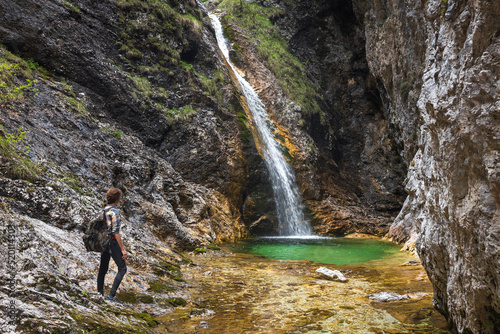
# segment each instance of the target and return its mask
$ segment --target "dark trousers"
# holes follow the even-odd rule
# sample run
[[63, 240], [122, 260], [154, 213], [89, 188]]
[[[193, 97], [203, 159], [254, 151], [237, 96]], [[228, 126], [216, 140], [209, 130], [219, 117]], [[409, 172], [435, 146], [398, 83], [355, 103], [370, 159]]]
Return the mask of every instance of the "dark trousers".
[[122, 257], [123, 255], [121, 250], [116, 239], [112, 239], [109, 248], [101, 253], [101, 260], [97, 280], [97, 288], [98, 292], [104, 295], [104, 282], [105, 276], [108, 270], [110, 258], [111, 256], [118, 267], [118, 271], [115, 277], [112, 288], [110, 292], [110, 296], [115, 296], [117, 290], [127, 270], [125, 261]]

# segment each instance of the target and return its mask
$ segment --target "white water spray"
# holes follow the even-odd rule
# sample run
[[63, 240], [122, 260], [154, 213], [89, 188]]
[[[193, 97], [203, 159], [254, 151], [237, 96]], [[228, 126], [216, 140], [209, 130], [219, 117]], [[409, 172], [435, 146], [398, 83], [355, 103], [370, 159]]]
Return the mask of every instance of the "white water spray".
[[218, 45], [240, 84], [253, 117], [259, 138], [262, 145], [261, 149], [270, 177], [277, 209], [279, 225], [279, 233], [283, 236], [304, 236], [311, 235], [311, 228], [303, 213], [304, 207], [302, 203], [296, 182], [294, 173], [291, 167], [286, 160], [283, 154], [283, 148], [275, 138], [270, 127], [271, 123], [264, 105], [253, 88], [238, 72], [230, 60], [226, 39], [224, 38], [222, 26], [218, 17], [212, 13], [208, 13], [216, 33]]

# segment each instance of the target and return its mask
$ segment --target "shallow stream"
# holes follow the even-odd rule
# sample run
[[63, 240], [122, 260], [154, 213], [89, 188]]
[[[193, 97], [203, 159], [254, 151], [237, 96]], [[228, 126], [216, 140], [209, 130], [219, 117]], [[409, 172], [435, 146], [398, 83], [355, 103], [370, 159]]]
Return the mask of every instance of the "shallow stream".
[[[366, 261], [365, 254], [358, 252], [352, 256], [358, 259], [349, 265], [344, 259], [341, 265], [330, 264], [332, 256], [323, 257], [328, 250], [313, 244], [308, 256], [322, 262], [272, 259], [249, 253], [265, 251], [267, 256], [280, 258], [284, 252], [279, 243], [259, 240], [248, 244], [227, 245], [222, 251], [210, 251], [205, 254], [193, 255], [194, 264], [183, 269], [185, 279], [190, 285], [190, 291], [193, 302], [164, 317], [157, 332], [166, 333], [359, 333], [447, 333], [445, 320], [432, 306], [432, 288], [422, 266], [415, 262], [415, 258], [409, 254], [396, 251], [392, 245], [384, 244], [382, 258]], [[376, 253], [381, 241], [368, 239], [347, 240], [343, 239], [328, 247], [363, 247], [363, 243], [368, 249], [368, 253]], [[321, 266], [341, 270], [348, 280], [344, 283], [327, 279], [314, 272]], [[370, 299], [369, 295], [386, 291], [408, 296], [408, 299], [388, 302], [380, 302]], [[298, 248], [292, 244], [289, 249]]]

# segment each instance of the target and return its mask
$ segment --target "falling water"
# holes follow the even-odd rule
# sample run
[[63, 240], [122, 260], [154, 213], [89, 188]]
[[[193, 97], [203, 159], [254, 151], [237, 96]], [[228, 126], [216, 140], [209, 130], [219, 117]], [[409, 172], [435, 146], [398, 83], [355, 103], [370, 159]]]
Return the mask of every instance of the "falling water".
[[210, 12], [209, 16], [216, 32], [216, 36], [219, 47], [239, 82], [246, 99], [247, 104], [252, 114], [258, 134], [259, 138], [255, 138], [262, 144], [260, 148], [264, 158], [270, 177], [277, 209], [279, 225], [279, 233], [283, 236], [303, 236], [311, 234], [311, 229], [309, 223], [305, 218], [303, 212], [303, 206], [295, 179], [294, 172], [286, 160], [283, 154], [283, 148], [275, 138], [271, 127], [272, 123], [269, 118], [264, 105], [253, 88], [238, 72], [230, 60], [227, 42], [223, 34], [222, 26], [218, 17], [214, 14]]

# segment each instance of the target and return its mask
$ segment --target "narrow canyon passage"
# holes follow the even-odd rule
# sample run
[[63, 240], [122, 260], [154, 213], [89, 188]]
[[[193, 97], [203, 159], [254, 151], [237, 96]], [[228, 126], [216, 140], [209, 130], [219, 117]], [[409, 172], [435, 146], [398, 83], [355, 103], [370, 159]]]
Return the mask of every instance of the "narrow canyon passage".
[[[342, 270], [348, 279], [347, 284], [320, 278], [314, 271], [322, 265], [309, 261], [289, 261], [271, 260], [255, 255], [232, 253], [231, 247], [227, 247], [228, 252], [211, 252], [194, 256], [194, 264], [183, 270], [194, 303], [178, 309], [161, 320], [163, 324], [157, 328], [157, 333], [447, 333], [445, 320], [432, 306], [432, 287], [421, 265], [402, 265], [414, 259], [410, 254], [398, 253], [385, 259], [348, 266], [325, 265], [329, 268]], [[389, 302], [377, 302], [369, 299], [369, 295], [385, 291], [394, 292], [403, 295], [408, 293], [409, 299]]]

